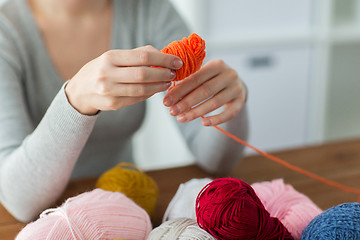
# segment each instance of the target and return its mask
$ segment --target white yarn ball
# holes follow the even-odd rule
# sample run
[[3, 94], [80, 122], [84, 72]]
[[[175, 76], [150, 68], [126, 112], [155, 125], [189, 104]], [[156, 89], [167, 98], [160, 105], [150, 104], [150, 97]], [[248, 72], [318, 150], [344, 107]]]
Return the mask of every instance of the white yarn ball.
[[165, 222], [158, 227], [152, 230], [148, 236], [147, 240], [217, 240], [213, 236], [204, 230], [199, 227], [194, 219], [184, 218], [179, 218], [171, 220]]
[[202, 179], [192, 179], [187, 182], [180, 185], [175, 195], [169, 204], [163, 217], [163, 222], [169, 220], [183, 217], [186, 218], [196, 219], [195, 206], [196, 199], [198, 194], [202, 189], [206, 185], [212, 181], [210, 178], [204, 178]]

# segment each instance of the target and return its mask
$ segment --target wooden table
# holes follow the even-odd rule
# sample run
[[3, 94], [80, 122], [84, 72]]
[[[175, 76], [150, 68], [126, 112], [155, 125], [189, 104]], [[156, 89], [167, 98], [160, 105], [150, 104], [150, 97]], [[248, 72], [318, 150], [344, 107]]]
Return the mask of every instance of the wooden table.
[[[310, 171], [331, 180], [337, 181], [345, 185], [360, 189], [360, 139], [353, 139], [344, 141], [334, 142], [316, 146], [310, 146], [302, 148], [272, 153], [278, 157], [285, 160], [290, 163]], [[256, 155], [244, 158], [238, 166], [229, 176], [239, 178], [251, 184], [255, 182], [272, 180], [276, 178], [283, 178], [285, 182], [291, 184], [299, 191], [310, 197], [320, 208], [326, 209], [344, 202], [352, 202], [357, 201], [357, 196], [350, 193], [346, 193], [328, 186], [297, 173], [290, 170], [261, 156]], [[168, 204], [177, 190], [179, 185], [193, 178], [214, 177], [207, 174], [194, 165], [170, 169], [151, 171], [147, 173], [155, 179], [159, 186], [160, 190], [159, 200], [153, 226], [159, 225]], [[25, 224], [17, 222], [0, 204], [0, 240], [14, 239], [16, 235]], [[95, 179], [85, 179], [71, 182], [67, 188], [60, 202], [69, 197], [93, 189]]]

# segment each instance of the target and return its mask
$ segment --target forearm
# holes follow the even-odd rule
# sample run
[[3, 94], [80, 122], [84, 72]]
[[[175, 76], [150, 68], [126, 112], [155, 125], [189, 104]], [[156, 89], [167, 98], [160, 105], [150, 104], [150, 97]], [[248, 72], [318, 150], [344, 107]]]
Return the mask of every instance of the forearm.
[[28, 221], [34, 218], [43, 210], [51, 205], [59, 196], [67, 184], [74, 166], [91, 132], [97, 116], [85, 116], [80, 114], [68, 104], [65, 94], [64, 89], [62, 89], [55, 98], [42, 120], [34, 131], [24, 139], [21, 145], [3, 155], [2, 164], [0, 168], [0, 191], [2, 204], [17, 218], [22, 221]]

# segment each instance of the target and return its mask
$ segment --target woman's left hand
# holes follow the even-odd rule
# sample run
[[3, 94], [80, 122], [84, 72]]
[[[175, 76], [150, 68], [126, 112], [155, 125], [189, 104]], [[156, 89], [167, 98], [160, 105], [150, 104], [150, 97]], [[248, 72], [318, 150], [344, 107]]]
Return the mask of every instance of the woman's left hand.
[[[164, 98], [164, 105], [170, 108], [170, 114], [177, 117], [178, 121], [183, 123], [188, 122], [202, 116], [204, 116], [202, 124], [206, 126], [214, 126], [228, 121], [232, 119], [240, 112], [244, 105], [247, 94], [247, 89], [235, 70], [231, 68], [221, 60], [212, 60], [206, 64], [197, 72], [179, 82], [175, 87], [168, 91], [168, 92]], [[211, 116], [205, 117], [205, 115], [223, 106], [226, 108], [221, 113]]]

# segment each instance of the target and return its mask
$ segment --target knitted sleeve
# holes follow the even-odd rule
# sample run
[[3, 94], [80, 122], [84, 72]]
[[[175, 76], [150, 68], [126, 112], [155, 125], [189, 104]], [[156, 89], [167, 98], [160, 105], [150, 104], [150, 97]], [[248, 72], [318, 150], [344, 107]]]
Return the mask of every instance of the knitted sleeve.
[[[176, 121], [184, 138], [196, 161], [200, 167], [211, 173], [222, 174], [226, 174], [236, 166], [242, 158], [244, 147], [238, 143], [211, 127], [206, 127], [201, 124], [201, 119], [197, 119], [191, 122], [183, 124]], [[167, 0], [151, 0], [155, 3], [151, 13], [154, 16], [159, 16], [155, 21], [150, 23], [152, 31], [156, 33], [153, 37], [153, 41], [157, 43], [157, 48], [161, 49], [174, 40], [180, 40], [184, 37], [188, 37], [189, 31], [183, 20]], [[225, 130], [241, 139], [246, 140], [248, 136], [248, 119], [246, 105], [235, 118], [228, 122], [219, 126]]]
[[74, 165], [95, 123], [96, 116], [85, 116], [80, 114], [68, 103], [63, 86], [59, 91], [38, 126], [34, 126], [28, 113], [28, 108], [24, 86], [23, 60], [21, 60], [21, 49], [16, 43], [16, 39], [10, 39], [14, 34], [0, 16], [0, 138], [0, 202], [18, 220], [26, 222], [32, 220], [43, 210], [48, 207], [59, 197], [69, 180]]

